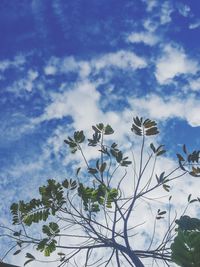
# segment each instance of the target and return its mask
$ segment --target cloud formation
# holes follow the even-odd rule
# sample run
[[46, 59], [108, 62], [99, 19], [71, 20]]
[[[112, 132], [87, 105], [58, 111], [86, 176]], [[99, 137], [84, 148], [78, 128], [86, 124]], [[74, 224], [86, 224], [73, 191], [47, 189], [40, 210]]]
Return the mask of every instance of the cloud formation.
[[163, 50], [160, 57], [158, 57], [156, 64], [156, 70], [155, 74], [156, 78], [160, 84], [166, 84], [171, 82], [173, 78], [182, 74], [194, 74], [197, 72], [198, 68], [198, 63], [195, 59], [191, 59], [185, 52], [181, 47], [178, 47], [170, 45], [166, 45]]

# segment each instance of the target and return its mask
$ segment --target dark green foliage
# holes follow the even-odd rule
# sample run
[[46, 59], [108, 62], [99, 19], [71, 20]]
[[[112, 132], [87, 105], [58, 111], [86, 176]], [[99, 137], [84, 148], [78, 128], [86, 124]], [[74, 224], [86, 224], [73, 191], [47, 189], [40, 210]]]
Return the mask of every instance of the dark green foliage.
[[73, 133], [75, 134], [74, 135], [73, 138], [69, 137], [68, 136], [68, 140], [64, 140], [64, 142], [68, 145], [69, 145], [70, 148], [72, 153], [75, 153], [79, 148], [79, 144], [83, 142], [84, 142], [85, 138], [83, 131], [77, 131]]
[[54, 252], [56, 249], [56, 245], [57, 241], [54, 239], [49, 238], [46, 238], [42, 239], [39, 243], [37, 247], [37, 250], [41, 251], [39, 252], [44, 252], [45, 257], [46, 256], [50, 256], [52, 252]]
[[50, 178], [47, 185], [39, 188], [39, 192], [41, 197], [40, 199], [32, 199], [29, 203], [24, 203], [24, 201], [20, 201], [19, 203], [13, 203], [10, 208], [13, 216], [13, 224], [21, 224], [22, 222], [29, 226], [33, 223], [37, 223], [40, 221], [46, 221], [50, 214], [55, 215], [57, 211], [61, 208], [64, 203], [66, 203], [66, 200], [64, 196], [64, 188], [68, 189], [73, 190], [77, 187], [77, 183], [71, 179], [68, 181], [67, 179], [61, 184]]
[[111, 203], [117, 198], [118, 194], [118, 190], [114, 188], [112, 189], [108, 188], [105, 184], [100, 184], [97, 189], [89, 187], [83, 187], [85, 186], [81, 183], [78, 188], [78, 194], [81, 198], [83, 202], [84, 208], [87, 211], [93, 212], [97, 212], [100, 211], [100, 205], [106, 205], [107, 208], [112, 208], [112, 207]]
[[178, 233], [174, 240], [173, 244], [171, 245], [172, 253], [172, 260], [179, 265], [183, 267], [199, 267], [200, 265], [200, 220], [196, 218], [192, 218], [188, 216], [184, 215], [178, 220], [176, 220], [178, 227], [177, 231]]
[[192, 218], [186, 215], [182, 216], [181, 215], [180, 219], [175, 221], [178, 226], [178, 229], [185, 231], [189, 231], [196, 230], [200, 231], [200, 219], [194, 218]]

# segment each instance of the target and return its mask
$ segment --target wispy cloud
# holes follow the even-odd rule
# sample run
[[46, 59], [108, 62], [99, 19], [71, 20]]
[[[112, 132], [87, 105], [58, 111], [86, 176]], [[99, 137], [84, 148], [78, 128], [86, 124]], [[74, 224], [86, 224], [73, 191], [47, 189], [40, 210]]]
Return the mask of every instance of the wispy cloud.
[[154, 94], [150, 94], [143, 98], [136, 98], [130, 99], [130, 103], [133, 108], [137, 110], [138, 114], [143, 114], [143, 116], [147, 115], [157, 120], [165, 120], [174, 118], [183, 119], [187, 121], [192, 127], [200, 126], [200, 110], [199, 101], [194, 97], [190, 97], [182, 98], [174, 96], [168, 97], [167, 96], [163, 97], [158, 96]]
[[108, 69], [112, 67], [123, 69], [130, 69], [134, 70], [144, 68], [148, 65], [145, 59], [137, 55], [131, 51], [121, 50], [116, 52], [111, 53], [107, 53], [97, 57], [92, 58], [92, 59], [87, 61], [79, 60], [71, 56], [60, 59], [55, 57], [52, 57], [44, 68], [44, 73], [47, 75], [54, 75], [57, 73], [65, 73], [74, 72], [78, 73], [81, 78], [86, 78], [93, 72], [100, 72], [101, 70]]
[[19, 68], [24, 65], [24, 64], [26, 61], [24, 56], [22, 55], [19, 55], [15, 56], [13, 60], [7, 60], [9, 59], [1, 61], [0, 62], [0, 71], [4, 72], [7, 69], [12, 67], [15, 68]]
[[169, 44], [164, 47], [163, 52], [157, 60], [156, 65], [156, 70], [155, 74], [156, 78], [160, 84], [166, 84], [171, 82], [174, 77], [183, 74], [194, 74], [197, 72], [198, 68], [198, 62], [194, 59], [190, 58], [181, 47], [175, 46]]
[[191, 10], [190, 6], [185, 4], [179, 3], [178, 2], [177, 7], [179, 12], [182, 16], [187, 17], [191, 14]]
[[160, 16], [160, 23], [162, 24], [166, 24], [171, 22], [171, 15], [174, 10], [174, 9], [171, 2], [169, 1], [164, 1], [163, 3], [162, 1]]
[[190, 23], [189, 25], [189, 29], [192, 29], [190, 30], [195, 29], [200, 27], [200, 19], [196, 19], [195, 21]]
[[143, 43], [147, 45], [151, 46], [155, 45], [158, 41], [159, 40], [157, 36], [149, 32], [134, 32], [132, 33], [127, 37], [127, 41], [131, 43]]

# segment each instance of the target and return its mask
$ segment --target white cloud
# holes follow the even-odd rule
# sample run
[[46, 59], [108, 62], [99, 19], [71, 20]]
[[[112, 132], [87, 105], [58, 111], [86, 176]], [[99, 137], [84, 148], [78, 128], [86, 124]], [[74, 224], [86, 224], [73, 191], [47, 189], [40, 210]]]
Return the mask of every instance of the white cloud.
[[[69, 90], [65, 91], [64, 93], [52, 94], [52, 101], [46, 108], [44, 114], [40, 117], [33, 120], [34, 124], [46, 120], [50, 120], [55, 118], [58, 119], [62, 119], [63, 117], [70, 116], [76, 121], [79, 127], [81, 127], [83, 123], [84, 128], [90, 124], [96, 122], [97, 114], [99, 115], [98, 102], [100, 98], [100, 93], [97, 92], [95, 88], [95, 84], [93, 84], [88, 81], [82, 82], [78, 84], [73, 85], [75, 86]], [[88, 121], [85, 126], [84, 124], [86, 121], [82, 118], [86, 118], [86, 116]]]
[[171, 82], [172, 79], [176, 76], [182, 74], [195, 74], [198, 69], [198, 64], [196, 60], [193, 60], [188, 57], [182, 48], [174, 47], [170, 45], [166, 45], [164, 48], [163, 53], [158, 59], [156, 63], [156, 72], [155, 74], [156, 78], [160, 84], [165, 84]]
[[17, 95], [18, 95], [25, 90], [28, 92], [31, 92], [33, 90], [35, 81], [38, 78], [39, 74], [37, 71], [30, 69], [23, 78], [15, 81], [14, 82], [12, 85], [6, 88], [7, 90], [8, 91], [13, 92]]
[[44, 71], [45, 75], [55, 75], [57, 70], [55, 66], [50, 65], [46, 65], [48, 66], [45, 66]]
[[200, 91], [200, 78], [196, 78], [198, 79], [190, 79], [189, 82], [189, 88], [188, 89], [195, 91]]
[[168, 1], [166, 1], [162, 4], [160, 14], [160, 23], [162, 24], [166, 24], [170, 22], [171, 22], [171, 13], [173, 12], [173, 8], [170, 2]]
[[195, 21], [190, 23], [189, 25], [189, 29], [192, 29], [190, 30], [195, 29], [199, 27], [200, 27], [200, 19], [199, 19]]
[[131, 43], [143, 43], [147, 45], [153, 46], [154, 45], [158, 42], [158, 37], [151, 33], [147, 32], [139, 32], [137, 33], [132, 33], [127, 37], [127, 41]]
[[62, 73], [75, 72], [79, 74], [80, 79], [84, 79], [88, 77], [92, 72], [98, 72], [104, 69], [108, 69], [111, 67], [115, 67], [119, 68], [124, 69], [128, 68], [133, 70], [143, 68], [147, 66], [146, 60], [138, 56], [133, 52], [129, 51], [121, 50], [116, 52], [104, 54], [91, 60], [87, 61], [83, 61], [77, 60], [72, 56], [61, 59], [54, 57], [53, 56], [44, 68], [44, 73], [47, 75], [54, 75], [59, 72]]
[[129, 100], [133, 110], [135, 110], [142, 116], [148, 116], [157, 120], [166, 120], [171, 118], [175, 118], [184, 119], [193, 127], [200, 126], [200, 101], [199, 101], [193, 97], [188, 97], [184, 99], [179, 98], [174, 96], [170, 97], [160, 97], [154, 94], [150, 94], [144, 98], [134, 98]]
[[146, 67], [147, 64], [145, 60], [134, 53], [129, 51], [121, 50], [120, 51], [113, 53], [109, 53], [102, 56], [92, 61], [92, 62], [94, 66], [97, 70], [103, 69], [103, 68], [112, 66], [124, 69], [129, 68], [134, 70]]
[[159, 26], [159, 23], [153, 20], [149, 19], [145, 19], [143, 23], [144, 28], [149, 32], [153, 33], [153, 31], [154, 33]]
[[147, 7], [146, 8], [148, 12], [150, 12], [156, 7], [158, 3], [157, 4], [157, 0], [143, 0], [143, 1], [146, 5]]
[[182, 16], [187, 17], [190, 15], [191, 8], [187, 5], [179, 3], [177, 7], [179, 12]]
[[12, 60], [8, 60], [0, 61], [0, 71], [2, 71], [2, 72], [11, 67], [13, 67], [17, 68], [21, 66], [22, 65], [24, 65], [25, 61], [25, 57], [21, 55], [17, 55], [19, 56], [14, 56], [16, 57]]
[[33, 84], [36, 79], [38, 76], [38, 72], [33, 70], [29, 70], [28, 73], [27, 78], [25, 82], [25, 89], [29, 92], [31, 92], [33, 88]]

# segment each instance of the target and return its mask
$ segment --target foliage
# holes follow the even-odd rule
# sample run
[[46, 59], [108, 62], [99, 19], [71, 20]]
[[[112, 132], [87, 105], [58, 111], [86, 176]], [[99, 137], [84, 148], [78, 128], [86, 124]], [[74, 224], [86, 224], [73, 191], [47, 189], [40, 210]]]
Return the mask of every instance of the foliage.
[[177, 228], [178, 233], [174, 240], [173, 244], [171, 245], [172, 253], [172, 260], [179, 265], [183, 267], [196, 267], [200, 266], [200, 220], [196, 218], [192, 218], [188, 216], [184, 215], [179, 220], [175, 220], [178, 225], [178, 230]]
[[[136, 166], [135, 160], [127, 156], [117, 143], [113, 142], [111, 136], [114, 132], [111, 126], [101, 123], [92, 126], [93, 134], [87, 141], [83, 131], [75, 131], [72, 137], [68, 136], [64, 141], [72, 153], [80, 153], [85, 163], [85, 168], [78, 167], [73, 179], [69, 178], [59, 182], [54, 179], [47, 180], [47, 184], [40, 187], [38, 199], [33, 199], [28, 202], [20, 201], [11, 205], [11, 211], [13, 219], [13, 224], [19, 227], [19, 232], [8, 229], [12, 234], [7, 235], [15, 240], [18, 249], [14, 252], [15, 256], [31, 245], [48, 257], [54, 252], [58, 251], [56, 260], [60, 262], [59, 267], [63, 266], [72, 260], [77, 267], [76, 256], [80, 254], [85, 258], [83, 266], [99, 265], [110, 266], [108, 265], [124, 266], [122, 262], [129, 266], [143, 267], [142, 258], [150, 258], [156, 261], [160, 261], [168, 265], [172, 261], [184, 267], [199, 266], [199, 220], [185, 215], [175, 222], [178, 226], [177, 234], [171, 246], [174, 237], [175, 219], [168, 222], [165, 234], [159, 245], [153, 240], [156, 234], [156, 222], [164, 219], [169, 211], [158, 209], [152, 222], [153, 232], [147, 249], [137, 251], [135, 239], [131, 237], [139, 233], [138, 226], [133, 224], [135, 211], [139, 202], [145, 200], [150, 207], [148, 195], [152, 192], [162, 187], [166, 192], [170, 191], [170, 182], [187, 174], [196, 177], [200, 177], [199, 158], [199, 151], [188, 152], [184, 144], [183, 149], [184, 155], [178, 154], [178, 167], [168, 173], [167, 170], [157, 173], [156, 168], [157, 158], [165, 155], [166, 151], [163, 144], [157, 145], [151, 143], [145, 147], [146, 138], [151, 138], [159, 133], [156, 122], [152, 120], [134, 117], [131, 129], [132, 133], [139, 137], [141, 142], [139, 160], [139, 166]], [[37, 238], [29, 234], [26, 229], [34, 224], [41, 225], [42, 238]], [[83, 145], [87, 143], [89, 147], [97, 150], [97, 158], [89, 161], [83, 150]], [[105, 247], [108, 254], [105, 261], [102, 257], [97, 258], [95, 252]], [[36, 257], [27, 252], [25, 265], [33, 261], [37, 261]], [[78, 238], [78, 243], [66, 243], [64, 240]], [[200, 199], [191, 199], [191, 195], [188, 195], [188, 205]], [[133, 178], [129, 180], [127, 174], [133, 168]], [[129, 187], [129, 194], [125, 191]]]

